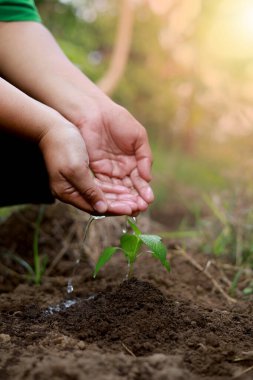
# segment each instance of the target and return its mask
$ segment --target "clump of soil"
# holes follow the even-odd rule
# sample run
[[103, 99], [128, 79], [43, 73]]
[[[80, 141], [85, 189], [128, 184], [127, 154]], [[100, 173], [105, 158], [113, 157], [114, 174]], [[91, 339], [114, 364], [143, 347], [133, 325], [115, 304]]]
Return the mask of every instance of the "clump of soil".
[[149, 283], [134, 279], [130, 281], [125, 281], [113, 290], [106, 290], [88, 299], [79, 299], [73, 306], [52, 314], [31, 304], [18, 312], [5, 312], [2, 317], [3, 333], [13, 336], [13, 341], [18, 346], [24, 347], [39, 342], [55, 331], [78, 342], [83, 342], [84, 347], [95, 343], [100, 349], [106, 348], [106, 352], [118, 352], [123, 351], [135, 357], [141, 357], [153, 354], [181, 355], [184, 368], [198, 375], [218, 376], [222, 378], [231, 378], [237, 366], [232, 364], [236, 358], [240, 356], [242, 351], [250, 351], [252, 347], [253, 333], [253, 317], [248, 310], [242, 314], [237, 312], [200, 307], [185, 301], [177, 300], [173, 297], [165, 297], [159, 290]]
[[[69, 245], [64, 256], [50, 275], [45, 277], [41, 286], [37, 287], [25, 283], [15, 286], [17, 279], [12, 283], [10, 274], [2, 273], [2, 287], [4, 291], [0, 296], [0, 379], [23, 380], [48, 379], [83, 380], [227, 380], [234, 377], [245, 380], [252, 378], [253, 357], [252, 353], [253, 331], [252, 302], [239, 302], [234, 306], [229, 306], [207, 278], [180, 255], [171, 255], [172, 273], [168, 274], [159, 264], [147, 256], [137, 262], [136, 269], [137, 278], [122, 282], [126, 268], [123, 257], [116, 255], [101, 273], [96, 280], [92, 280], [92, 268], [88, 260], [82, 264], [74, 281], [75, 292], [72, 299], [73, 303], [69, 308], [62, 307], [57, 311], [48, 306], [64, 305], [66, 298], [66, 281], [73, 265], [73, 259], [69, 252], [77, 237], [72, 236], [73, 240]], [[64, 231], [65, 226], [71, 229], [74, 222], [66, 213], [62, 221], [47, 217], [47, 224], [44, 231], [50, 231], [50, 223], [55, 226], [54, 231]], [[44, 247], [49, 247], [49, 257], [53, 249], [53, 238], [42, 233]], [[201, 255], [194, 258], [204, 267], [207, 259]], [[55, 255], [59, 250], [61, 232], [57, 233]], [[212, 276], [219, 276], [213, 264]], [[8, 280], [4, 289], [6, 275]]]

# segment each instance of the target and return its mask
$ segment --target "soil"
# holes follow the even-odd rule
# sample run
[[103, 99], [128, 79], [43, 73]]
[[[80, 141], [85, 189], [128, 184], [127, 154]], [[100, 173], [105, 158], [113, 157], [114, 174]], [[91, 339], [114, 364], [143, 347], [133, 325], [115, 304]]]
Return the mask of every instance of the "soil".
[[[225, 380], [234, 378], [248, 380], [253, 378], [253, 305], [250, 299], [230, 304], [210, 279], [182, 255], [174, 251], [170, 242], [168, 252], [173, 272], [169, 274], [155, 261], [144, 254], [136, 263], [135, 278], [125, 280], [126, 265], [121, 255], [115, 255], [94, 281], [92, 277], [93, 262], [104, 245], [117, 243], [124, 220], [116, 218], [93, 222], [85, 246], [82, 241], [83, 228], [88, 218], [63, 205], [57, 204], [47, 208], [41, 228], [40, 239], [40, 252], [49, 255], [48, 269], [40, 286], [29, 284], [25, 277], [26, 273], [13, 258], [13, 254], [18, 255], [31, 263], [33, 234], [38, 207], [30, 207], [13, 214], [0, 225], [0, 253], [2, 258], [0, 269], [0, 379], [23, 380], [39, 379], [95, 380]], [[208, 273], [227, 291], [223, 273], [214, 258]], [[73, 271], [73, 265], [80, 251], [83, 258], [73, 277], [74, 292], [67, 296], [66, 284]], [[150, 221], [147, 216], [138, 222], [143, 230], [154, 232], [164, 230], [162, 226]], [[200, 254], [194, 254], [193, 259], [204, 268], [211, 258]], [[59, 260], [54, 261], [59, 254]]]

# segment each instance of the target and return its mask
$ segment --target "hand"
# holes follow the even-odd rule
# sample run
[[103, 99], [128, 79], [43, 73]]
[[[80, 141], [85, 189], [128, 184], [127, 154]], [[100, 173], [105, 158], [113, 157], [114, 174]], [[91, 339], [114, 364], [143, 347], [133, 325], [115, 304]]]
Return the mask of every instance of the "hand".
[[121, 199], [123, 197], [125, 201], [124, 208], [121, 205], [122, 213], [131, 214], [132, 197], [129, 190], [116, 184], [105, 183], [95, 179], [90, 171], [88, 163], [89, 162], [85, 144], [81, 134], [75, 126], [62, 119], [58, 125], [46, 131], [41, 138], [39, 144], [43, 154], [49, 175], [51, 189], [54, 196], [60, 200], [92, 214], [106, 214], [114, 213], [118, 206], [117, 198]]
[[112, 187], [107, 195], [107, 199], [111, 201], [109, 209], [110, 213], [115, 214], [122, 214], [133, 215], [138, 212], [146, 210], [148, 206], [154, 199], [153, 193], [148, 183], [151, 179], [151, 165], [152, 157], [145, 129], [123, 108], [108, 100], [102, 102], [89, 100], [85, 104], [85, 116], [79, 120], [78, 127], [84, 139], [89, 157], [89, 165], [100, 187], [115, 185], [123, 186], [121, 194], [114, 192]]
[[[40, 140], [39, 145], [42, 152], [49, 175], [51, 190], [54, 196], [64, 202], [71, 204], [76, 207], [88, 212], [93, 212], [97, 201], [100, 202], [97, 207], [99, 212], [105, 212], [107, 208], [104, 198], [103, 192], [95, 186], [93, 178], [88, 167], [88, 157], [84, 141], [76, 127], [67, 122], [61, 121], [58, 126], [47, 130]], [[103, 200], [105, 204], [103, 207]]]

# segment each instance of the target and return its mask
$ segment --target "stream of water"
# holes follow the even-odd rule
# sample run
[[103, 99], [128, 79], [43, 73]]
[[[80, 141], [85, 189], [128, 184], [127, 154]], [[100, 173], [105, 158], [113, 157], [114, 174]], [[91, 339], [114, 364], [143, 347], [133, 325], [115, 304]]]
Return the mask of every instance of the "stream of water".
[[[81, 252], [75, 262], [74, 267], [73, 267], [71, 276], [68, 280], [67, 287], [67, 294], [71, 294], [74, 290], [73, 281], [73, 279], [75, 275], [77, 270], [80, 263], [81, 257]], [[106, 217], [104, 216], [95, 216], [91, 215], [85, 227], [84, 232], [83, 242], [84, 244], [86, 240], [88, 235], [89, 229], [91, 225], [94, 220], [104, 219]]]
[[[54, 305], [50, 306], [45, 310], [45, 314], [49, 315], [52, 314], [62, 311], [76, 304], [79, 300], [78, 298], [74, 298], [72, 299], [68, 299], [59, 304]], [[67, 284], [67, 288], [66, 290], [68, 295], [69, 295], [74, 292], [73, 280], [81, 260], [81, 253], [80, 253], [74, 264], [71, 275], [68, 280]], [[87, 238], [90, 227], [93, 221], [105, 218], [105, 216], [93, 216], [91, 215], [86, 225], [85, 226], [83, 239], [83, 243], [85, 243]], [[122, 229], [122, 233], [126, 233], [129, 231], [130, 227], [128, 221], [128, 217], [126, 217], [126, 221], [125, 224]], [[86, 299], [86, 301], [90, 301], [96, 297], [95, 293]], [[136, 217], [132, 217], [134, 223], [136, 223]], [[128, 278], [128, 274], [126, 278], [127, 280]], [[130, 266], [130, 263], [127, 265]]]

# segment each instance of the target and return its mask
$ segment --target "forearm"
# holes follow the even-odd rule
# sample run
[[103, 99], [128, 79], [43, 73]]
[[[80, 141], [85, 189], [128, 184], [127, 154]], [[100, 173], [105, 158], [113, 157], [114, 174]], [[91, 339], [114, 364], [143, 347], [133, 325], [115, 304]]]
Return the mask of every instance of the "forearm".
[[97, 87], [70, 62], [61, 50], [48, 30], [40, 24], [31, 22], [16, 22], [12, 23], [0, 23], [0, 73], [8, 80], [33, 97], [57, 110], [68, 119], [75, 123], [79, 122], [78, 117], [80, 117], [80, 107], [86, 105], [85, 98], [86, 94], [90, 97], [99, 99], [99, 101], [106, 102], [110, 101]]
[[44, 136], [50, 128], [55, 128], [63, 122], [65, 123], [64, 118], [59, 113], [45, 105], [33, 99], [4, 80], [5, 79], [0, 78], [0, 129], [34, 140], [35, 142], [39, 142], [42, 136]]

